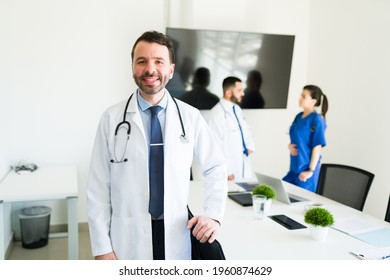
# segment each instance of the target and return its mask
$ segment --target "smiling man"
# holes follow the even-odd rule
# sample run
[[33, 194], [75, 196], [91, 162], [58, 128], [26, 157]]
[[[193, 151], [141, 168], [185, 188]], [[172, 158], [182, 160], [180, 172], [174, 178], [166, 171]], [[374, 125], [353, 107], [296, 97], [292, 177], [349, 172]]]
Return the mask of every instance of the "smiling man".
[[[191, 259], [190, 229], [194, 227], [192, 233], [201, 242], [214, 242], [223, 218], [227, 190], [225, 161], [222, 152], [212, 136], [210, 129], [198, 110], [178, 100], [173, 99], [165, 87], [174, 74], [175, 56], [171, 40], [163, 34], [155, 31], [148, 31], [136, 40], [131, 53], [133, 77], [138, 88], [127, 100], [108, 108], [101, 118], [94, 144], [87, 191], [89, 224], [93, 254], [96, 259]], [[190, 170], [194, 154], [201, 167], [205, 178], [205, 191], [204, 213], [189, 220], [187, 207], [189, 194]]]

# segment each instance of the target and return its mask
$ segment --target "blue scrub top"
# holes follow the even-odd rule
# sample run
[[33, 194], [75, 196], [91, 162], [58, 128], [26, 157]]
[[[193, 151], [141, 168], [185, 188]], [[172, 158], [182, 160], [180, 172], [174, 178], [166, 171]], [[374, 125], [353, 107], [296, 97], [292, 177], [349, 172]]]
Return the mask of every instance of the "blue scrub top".
[[318, 113], [314, 112], [302, 119], [303, 112], [300, 112], [295, 118], [290, 128], [290, 139], [292, 144], [296, 144], [298, 151], [298, 156], [290, 156], [290, 168], [289, 172], [284, 179], [289, 182], [315, 192], [316, 190], [319, 174], [320, 164], [317, 163], [316, 169], [312, 177], [305, 182], [300, 181], [298, 178], [299, 174], [309, 168], [310, 161], [313, 148], [319, 145], [326, 146], [325, 132], [326, 128], [326, 123], [324, 118]]

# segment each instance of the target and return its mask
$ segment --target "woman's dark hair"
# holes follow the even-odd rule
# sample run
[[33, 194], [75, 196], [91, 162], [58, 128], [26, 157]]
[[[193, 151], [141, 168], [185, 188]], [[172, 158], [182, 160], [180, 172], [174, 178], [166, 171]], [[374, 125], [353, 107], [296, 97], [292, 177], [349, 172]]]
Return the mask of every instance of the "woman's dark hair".
[[161, 45], [165, 46], [168, 48], [170, 60], [173, 65], [175, 62], [175, 56], [174, 49], [172, 41], [168, 36], [156, 31], [147, 31], [142, 34], [136, 41], [133, 46], [131, 54], [132, 61], [134, 58], [134, 52], [135, 48], [139, 42], [143, 41], [151, 43], [157, 43]]
[[326, 96], [318, 86], [312, 85], [306, 85], [303, 89], [309, 91], [312, 99], [316, 99], [317, 101], [315, 105], [316, 106], [320, 106], [321, 104], [321, 100], [322, 98], [322, 102], [321, 113], [324, 118], [328, 110], [328, 100]]

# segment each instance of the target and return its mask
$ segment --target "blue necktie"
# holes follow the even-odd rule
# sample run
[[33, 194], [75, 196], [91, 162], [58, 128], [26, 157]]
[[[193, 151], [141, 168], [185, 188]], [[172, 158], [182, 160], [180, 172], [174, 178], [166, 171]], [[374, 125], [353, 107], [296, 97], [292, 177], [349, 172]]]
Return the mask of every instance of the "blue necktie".
[[242, 128], [241, 126], [235, 110], [235, 106], [233, 106], [233, 111], [239, 127], [241, 135], [243, 148], [243, 153], [247, 156], [248, 156], [248, 152], [245, 142], [243, 133]]
[[151, 215], [155, 218], [160, 217], [163, 213], [164, 205], [163, 207], [164, 195], [164, 159], [163, 144], [163, 140], [160, 123], [158, 119], [158, 112], [163, 108], [159, 106], [153, 106], [149, 108], [151, 112], [151, 127], [150, 142], [149, 165], [149, 174], [150, 192], [149, 211]]

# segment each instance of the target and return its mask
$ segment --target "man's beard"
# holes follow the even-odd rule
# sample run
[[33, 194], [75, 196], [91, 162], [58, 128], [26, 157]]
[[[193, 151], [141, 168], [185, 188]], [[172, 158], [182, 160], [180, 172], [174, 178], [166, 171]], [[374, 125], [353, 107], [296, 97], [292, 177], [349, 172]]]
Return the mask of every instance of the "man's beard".
[[233, 94], [230, 99], [230, 101], [236, 104], [239, 104], [241, 102], [237, 99], [239, 98], [236, 98]]
[[[165, 88], [166, 83], [164, 83], [164, 81], [163, 77], [159, 75], [155, 75], [145, 74], [138, 78], [133, 73], [133, 78], [138, 87], [146, 94], [151, 95], [156, 94]], [[158, 86], [154, 86], [145, 85], [143, 82], [145, 77], [146, 78], [148, 77], [158, 77], [159, 82], [160, 80], [160, 85]]]

